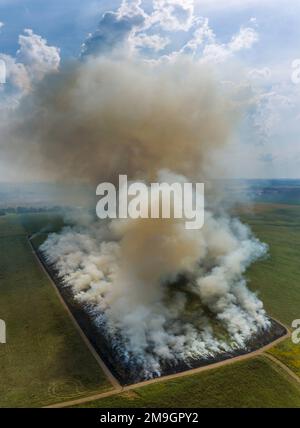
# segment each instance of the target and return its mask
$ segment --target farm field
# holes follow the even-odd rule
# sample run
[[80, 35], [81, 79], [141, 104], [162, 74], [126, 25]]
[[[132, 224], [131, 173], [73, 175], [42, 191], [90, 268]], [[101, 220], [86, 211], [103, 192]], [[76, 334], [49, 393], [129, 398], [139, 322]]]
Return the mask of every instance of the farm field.
[[269, 254], [267, 258], [255, 264], [249, 269], [248, 274], [250, 288], [258, 292], [263, 302], [268, 313], [275, 318], [289, 326], [291, 326], [292, 321], [300, 317], [300, 277], [299, 273], [300, 245], [300, 207], [287, 205], [273, 205], [263, 204], [257, 206], [252, 214], [242, 216], [243, 221], [249, 224], [255, 234], [261, 241], [266, 242], [269, 246]]
[[300, 388], [296, 383], [290, 382], [286, 375], [271, 362], [262, 357], [254, 359], [198, 374], [164, 382], [161, 382], [89, 403], [79, 406], [88, 408], [107, 407], [144, 407], [155, 408], [164, 407], [171, 408], [198, 407], [202, 408], [209, 407], [300, 407]]
[[[43, 234], [35, 236], [35, 244], [42, 242], [48, 232], [59, 230], [62, 225], [60, 216], [47, 213], [6, 216], [0, 218], [0, 243], [1, 247], [0, 274], [1, 299], [0, 304], [0, 317], [8, 321], [8, 345], [0, 348], [0, 371], [1, 375], [0, 396], [0, 406], [38, 407], [87, 397], [110, 390], [111, 386], [79, 336], [56, 296], [47, 277], [37, 264], [27, 240], [27, 235], [43, 230]], [[300, 407], [300, 386], [283, 368], [263, 355], [208, 371], [148, 385], [80, 405], [80, 407], [256, 407]], [[251, 226], [257, 237], [270, 245], [269, 257], [255, 264], [247, 273], [250, 288], [257, 291], [262, 299], [269, 314], [289, 327], [294, 319], [299, 318], [300, 298], [299, 272], [300, 240], [300, 207], [293, 205], [258, 204], [251, 212], [243, 212], [242, 219]], [[299, 376], [300, 346], [293, 345], [288, 339], [267, 352]]]
[[[245, 362], [235, 363], [231, 366], [188, 377], [149, 386], [117, 396], [107, 398], [83, 405], [83, 407], [124, 407], [128, 406], [145, 407], [179, 406], [214, 407], [300, 407], [300, 392], [299, 385], [275, 364], [264, 357], [259, 357]], [[242, 217], [243, 221], [249, 224], [258, 238], [269, 244], [270, 250], [267, 258], [255, 264], [247, 273], [250, 288], [258, 292], [264, 303], [269, 314], [290, 327], [293, 320], [300, 317], [300, 291], [299, 270], [300, 248], [300, 207], [295, 205], [259, 204], [249, 213], [243, 213]], [[300, 345], [295, 345], [288, 339], [267, 352], [283, 363], [300, 377]]]
[[84, 396], [97, 392], [110, 390], [111, 386], [102, 372], [96, 361], [82, 340], [56, 295], [48, 279], [38, 265], [27, 240], [27, 233], [31, 233], [43, 226], [48, 225], [49, 215], [36, 214], [23, 216], [5, 216], [0, 218], [0, 291], [1, 295], [0, 304], [0, 318], [6, 320], [7, 330], [7, 345], [0, 345], [0, 407], [38, 407], [61, 401]]

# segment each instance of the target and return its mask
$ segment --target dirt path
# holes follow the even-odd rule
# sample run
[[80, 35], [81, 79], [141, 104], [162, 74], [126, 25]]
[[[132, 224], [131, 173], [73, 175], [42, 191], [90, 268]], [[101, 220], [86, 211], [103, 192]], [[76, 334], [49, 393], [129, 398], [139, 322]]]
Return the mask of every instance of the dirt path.
[[300, 379], [297, 375], [296, 373], [295, 373], [287, 366], [278, 359], [272, 355], [267, 353], [263, 355], [265, 357], [272, 361], [278, 366], [284, 370], [289, 376], [290, 377], [292, 377], [296, 382], [300, 384]]
[[59, 292], [57, 287], [55, 284], [39, 258], [35, 250], [29, 237], [28, 236], [28, 241], [32, 252], [38, 264], [49, 280], [55, 292], [61, 303], [67, 312], [76, 329], [80, 335], [83, 341], [90, 351], [94, 357], [101, 369], [105, 374], [108, 379], [114, 388], [114, 390], [108, 392], [119, 392], [123, 389], [120, 384], [116, 378], [115, 378], [94, 348], [77, 322], [64, 300]]
[[[206, 366], [192, 369], [186, 371], [164, 376], [123, 387], [120, 384], [110, 371], [94, 348], [77, 322], [61, 295], [58, 290], [56, 285], [42, 263], [32, 245], [29, 237], [28, 239], [29, 245], [34, 256], [42, 270], [48, 278], [53, 288], [61, 303], [67, 312], [79, 334], [114, 388], [113, 390], [108, 391], [82, 398], [63, 402], [47, 406], [45, 408], [63, 408], [82, 404], [111, 396], [159, 382], [166, 381], [215, 369], [241, 361], [256, 357], [262, 354], [279, 366], [295, 380], [300, 383], [299, 377], [281, 362], [271, 355], [264, 353], [268, 350], [284, 340], [290, 337], [291, 334], [286, 326], [287, 334], [258, 350], [247, 354], [235, 357], [216, 363], [211, 364]], [[275, 319], [279, 324], [283, 325], [282, 323]]]
[[[201, 367], [170, 375], [164, 376], [146, 381], [126, 386], [118, 390], [110, 391], [106, 393], [102, 393], [80, 399], [59, 403], [52, 405], [46, 407], [49, 408], [60, 408], [69, 407], [86, 403], [107, 397], [115, 395], [120, 393], [144, 387], [145, 386], [160, 382], [166, 381], [203, 372], [229, 365], [237, 362], [242, 361], [262, 355], [269, 355], [264, 353], [271, 348], [286, 339], [290, 337], [290, 331], [286, 335], [258, 350], [247, 354], [235, 357], [216, 363], [207, 366]], [[297, 378], [298, 382], [300, 380]], [[277, 363], [277, 359], [275, 362]], [[294, 374], [292, 375], [297, 376]]]

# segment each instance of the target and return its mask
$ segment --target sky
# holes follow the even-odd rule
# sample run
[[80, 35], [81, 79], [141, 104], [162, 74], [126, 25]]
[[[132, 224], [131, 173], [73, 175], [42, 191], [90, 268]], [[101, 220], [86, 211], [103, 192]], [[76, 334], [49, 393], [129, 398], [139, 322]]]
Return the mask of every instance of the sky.
[[[224, 160], [232, 165], [232, 175], [237, 178], [299, 178], [300, 152], [299, 136], [300, 126], [300, 4], [299, 0], [157, 0], [150, 1], [130, 0], [84, 0], [53, 0], [49, 3], [42, 0], [0, 0], [0, 83], [1, 79], [1, 64], [6, 63], [6, 83], [0, 84], [0, 112], [8, 106], [16, 105], [21, 97], [29, 91], [34, 82], [39, 81], [50, 71], [59, 69], [65, 61], [91, 54], [104, 54], [119, 45], [131, 52], [137, 52], [147, 60], [156, 61], [171, 61], [181, 55], [190, 55], [196, 61], [212, 64], [220, 73], [220, 78], [235, 88], [238, 99], [245, 107], [233, 143]], [[0, 156], [0, 180], [7, 180], [9, 167], [3, 164]]]

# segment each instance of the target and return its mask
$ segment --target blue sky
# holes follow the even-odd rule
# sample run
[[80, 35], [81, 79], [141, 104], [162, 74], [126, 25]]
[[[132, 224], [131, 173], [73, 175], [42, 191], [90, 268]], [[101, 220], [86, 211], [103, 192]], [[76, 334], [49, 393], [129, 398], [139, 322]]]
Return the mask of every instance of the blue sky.
[[[296, 0], [178, 0], [130, 1], [84, 0], [53, 0], [49, 2], [42, 0], [0, 0], [0, 49], [0, 55], [9, 65], [11, 80], [18, 83], [26, 81], [28, 87], [30, 79], [39, 79], [48, 66], [58, 67], [60, 62], [80, 54], [82, 43], [91, 35], [85, 49], [97, 49], [105, 43], [114, 43], [121, 38], [123, 43], [123, 25], [125, 21], [130, 31], [130, 48], [139, 50], [147, 58], [171, 57], [179, 52], [190, 52], [196, 60], [214, 62], [217, 69], [236, 68], [235, 84], [244, 88], [245, 98], [249, 98], [249, 108], [241, 125], [236, 144], [228, 156], [229, 161], [233, 161], [236, 176], [255, 177], [299, 177], [300, 149], [299, 138], [300, 124], [300, 84], [291, 81], [292, 62], [300, 58], [300, 2]], [[104, 28], [103, 14], [108, 11], [116, 13]], [[24, 29], [32, 30], [20, 42], [19, 36], [23, 34]], [[45, 45], [42, 63], [36, 58]], [[141, 19], [142, 24], [137, 29], [136, 19]], [[34, 49], [39, 46], [33, 55], [27, 49]], [[118, 28], [117, 39], [113, 36]], [[7, 86], [11, 93], [13, 85]], [[22, 76], [17, 75], [21, 68]]]
[[[47, 39], [49, 43], [60, 47], [64, 55], [75, 55], [79, 53], [80, 45], [88, 33], [94, 30], [102, 14], [108, 10], [115, 10], [121, 4], [120, 0], [87, 0], [83, 2], [79, 0], [53, 0], [49, 3], [42, 0], [0, 0], [0, 20], [5, 23], [0, 40], [1, 51], [13, 55], [18, 47], [18, 35], [26, 28], [30, 28]], [[220, 39], [226, 40], [252, 17], [256, 17], [259, 23], [261, 40], [260, 44], [261, 49], [255, 51], [254, 59], [260, 62], [278, 60], [278, 56], [287, 57], [290, 50], [298, 49], [297, 42], [300, 38], [300, 28], [299, 21], [300, 3], [292, 0], [287, 2], [275, 0], [266, 1], [246, 0], [235, 1], [211, 0], [195, 0], [195, 14], [209, 17], [211, 25]], [[152, 2], [146, 1], [146, 5]]]

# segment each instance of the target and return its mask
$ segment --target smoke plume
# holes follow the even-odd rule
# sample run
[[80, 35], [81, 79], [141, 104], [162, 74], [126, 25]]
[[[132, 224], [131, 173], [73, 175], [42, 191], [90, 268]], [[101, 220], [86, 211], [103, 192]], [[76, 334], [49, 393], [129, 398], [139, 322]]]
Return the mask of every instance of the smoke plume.
[[[75, 298], [89, 314], [92, 320], [113, 345], [123, 361], [140, 364], [146, 378], [160, 373], [164, 362], [172, 363], [214, 355], [246, 346], [251, 337], [270, 326], [261, 302], [248, 288], [243, 276], [248, 266], [265, 253], [266, 247], [254, 238], [248, 228], [225, 212], [219, 198], [214, 198], [215, 192], [211, 192], [205, 215], [205, 225], [201, 230], [191, 231], [184, 228], [184, 219], [159, 219], [113, 220], [110, 224], [97, 222], [65, 228], [60, 234], [51, 234], [41, 248], [48, 262], [54, 266], [66, 287], [70, 288]], [[93, 57], [51, 75], [38, 84], [23, 101], [7, 127], [7, 137], [10, 143], [7, 155], [18, 148], [18, 154], [26, 165], [34, 165], [48, 176], [66, 180], [79, 180], [97, 184], [101, 181], [116, 181], [119, 174], [127, 174], [130, 179], [151, 180], [175, 182], [180, 174], [182, 180], [202, 180], [219, 176], [215, 154], [226, 146], [234, 121], [233, 109], [212, 77], [209, 70], [188, 60], [177, 61], [168, 64], [143, 62], [136, 59], [97, 58]]]
[[[88, 59], [65, 67], [58, 73], [53, 73], [36, 86], [30, 95], [25, 98], [11, 119], [4, 124], [7, 145], [6, 154], [16, 161], [16, 157], [22, 160], [22, 165], [32, 166], [48, 179], [50, 175], [57, 179], [72, 180], [81, 179], [95, 184], [102, 180], [114, 181], [119, 174], [126, 174], [131, 178], [154, 179], [159, 169], [167, 169], [189, 177], [198, 178], [209, 173], [214, 150], [223, 147], [230, 134], [233, 113], [227, 100], [220, 95], [220, 90], [210, 75], [210, 70], [186, 60], [170, 64], [151, 64], [136, 60], [122, 60], [101, 57]], [[16, 151], [22, 155], [17, 157]]]
[[200, 230], [186, 230], [183, 219], [167, 219], [114, 220], [111, 224], [100, 227], [98, 223], [93, 223], [88, 227], [65, 228], [61, 234], [52, 234], [41, 248], [49, 263], [55, 266], [66, 286], [71, 288], [76, 300], [85, 307], [96, 325], [113, 345], [119, 359], [132, 368], [138, 363], [142, 369], [142, 378], [161, 374], [161, 365], [213, 356], [245, 347], [252, 336], [268, 328], [269, 323], [260, 300], [248, 290], [243, 274], [250, 264], [265, 253], [267, 247], [253, 238], [249, 229], [238, 221], [225, 215], [219, 216], [207, 210], [205, 216], [205, 226]]

